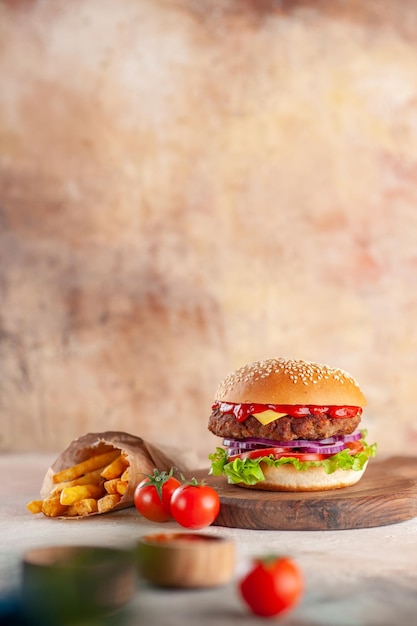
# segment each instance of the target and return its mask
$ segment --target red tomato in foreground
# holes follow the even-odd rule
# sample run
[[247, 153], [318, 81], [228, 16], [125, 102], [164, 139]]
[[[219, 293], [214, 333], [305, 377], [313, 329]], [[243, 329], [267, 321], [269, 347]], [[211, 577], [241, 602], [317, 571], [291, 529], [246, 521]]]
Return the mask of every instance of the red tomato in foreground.
[[302, 596], [304, 589], [304, 583], [302, 574], [296, 563], [289, 557], [272, 556], [264, 559], [255, 560], [251, 569], [245, 577], [239, 582], [239, 587], [242, 598], [253, 613], [262, 617], [271, 617], [289, 610], [295, 606]]
[[179, 480], [165, 472], [159, 474], [156, 470], [153, 476], [149, 476], [139, 483], [135, 490], [134, 499], [135, 507], [142, 516], [151, 521], [158, 522], [163, 522], [171, 520], [172, 516], [170, 510], [170, 506], [172, 495], [182, 484]]
[[171, 500], [171, 513], [174, 519], [182, 526], [190, 529], [197, 530], [210, 525], [216, 518], [220, 509], [220, 500], [216, 490], [209, 486], [202, 483], [189, 483], [181, 486], [174, 493]]

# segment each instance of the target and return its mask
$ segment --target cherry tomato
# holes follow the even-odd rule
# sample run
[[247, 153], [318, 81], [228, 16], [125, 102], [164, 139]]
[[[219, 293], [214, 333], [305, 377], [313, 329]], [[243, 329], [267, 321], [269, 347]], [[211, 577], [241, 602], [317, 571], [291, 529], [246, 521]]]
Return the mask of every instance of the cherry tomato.
[[173, 493], [171, 501], [171, 513], [174, 519], [183, 527], [195, 530], [203, 528], [210, 525], [216, 518], [220, 509], [220, 500], [217, 491], [203, 482], [199, 483], [194, 478], [193, 481], [182, 485]]
[[253, 459], [260, 458], [260, 457], [273, 455], [272, 456], [277, 459], [287, 457], [295, 458], [301, 461], [317, 461], [325, 459], [333, 455], [328, 454], [308, 452], [298, 452], [292, 451], [285, 447], [275, 447], [271, 448], [262, 448], [241, 453], [242, 454], [235, 455], [228, 457], [228, 461], [231, 462], [237, 458], [246, 459], [244, 458]]
[[182, 484], [179, 480], [172, 476], [172, 472], [166, 473], [165, 471], [160, 473], [155, 469], [153, 476], [148, 476], [136, 486], [134, 497], [134, 503], [136, 508], [141, 515], [147, 519], [156, 522], [164, 522], [173, 519], [170, 510], [171, 497], [175, 490], [179, 488]]
[[299, 602], [304, 590], [304, 582], [302, 573], [298, 566], [291, 558], [272, 555], [263, 559], [255, 559], [250, 570], [238, 583], [240, 593], [245, 603], [254, 614], [264, 617], [271, 617], [290, 610]]

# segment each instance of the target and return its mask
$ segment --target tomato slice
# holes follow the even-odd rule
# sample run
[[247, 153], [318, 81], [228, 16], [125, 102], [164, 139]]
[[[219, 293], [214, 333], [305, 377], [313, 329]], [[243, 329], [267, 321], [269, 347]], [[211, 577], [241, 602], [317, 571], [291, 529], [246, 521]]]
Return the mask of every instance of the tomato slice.
[[319, 461], [328, 458], [333, 455], [320, 453], [293, 451], [287, 449], [289, 448], [279, 447], [274, 447], [270, 448], [267, 448], [252, 450], [228, 457], [228, 461], [231, 462], [237, 458], [243, 459], [254, 459], [272, 455], [275, 459], [284, 458], [295, 458], [301, 461]]
[[333, 455], [318, 453], [313, 453], [307, 452], [305, 453], [301, 452], [297, 453], [287, 452], [281, 455], [277, 458], [281, 458], [285, 457], [290, 458], [295, 458], [301, 461], [319, 461], [328, 458]]
[[364, 447], [363, 443], [359, 440], [351, 442], [346, 442], [346, 448], [349, 452], [352, 455], [356, 454], [362, 451], [363, 451]]
[[272, 455], [276, 458], [279, 458], [280, 455], [288, 452], [288, 448], [280, 447], [273, 447], [269, 448], [262, 448], [248, 451], [235, 456], [242, 458], [248, 458], [252, 459]]

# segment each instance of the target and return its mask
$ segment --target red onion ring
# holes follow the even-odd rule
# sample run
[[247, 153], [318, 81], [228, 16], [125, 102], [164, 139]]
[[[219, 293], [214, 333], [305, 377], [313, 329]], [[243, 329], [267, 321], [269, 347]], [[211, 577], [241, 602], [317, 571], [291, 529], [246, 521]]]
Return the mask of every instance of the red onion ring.
[[303, 440], [279, 441], [255, 437], [243, 439], [242, 440], [225, 438], [223, 440], [223, 445], [228, 448], [229, 455], [238, 454], [247, 451], [257, 449], [277, 447], [282, 447], [290, 449], [301, 449], [306, 452], [316, 452], [324, 454], [335, 454], [345, 449], [346, 443], [358, 440], [362, 437], [361, 431], [357, 431], [347, 435], [339, 435], [319, 440]]

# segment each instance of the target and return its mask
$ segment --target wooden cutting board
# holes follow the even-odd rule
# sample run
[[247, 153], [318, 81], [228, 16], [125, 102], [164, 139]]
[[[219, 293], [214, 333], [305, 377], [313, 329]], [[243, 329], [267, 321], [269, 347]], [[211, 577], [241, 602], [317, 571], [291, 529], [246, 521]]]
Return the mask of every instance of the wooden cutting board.
[[221, 508], [214, 525], [235, 528], [273, 530], [335, 530], [381, 526], [398, 523], [417, 516], [417, 457], [394, 457], [381, 461], [371, 460], [363, 477], [357, 484], [351, 487], [323, 492], [304, 493], [270, 492], [254, 490], [227, 484], [224, 477], [205, 476], [205, 481], [215, 487], [220, 496]]

